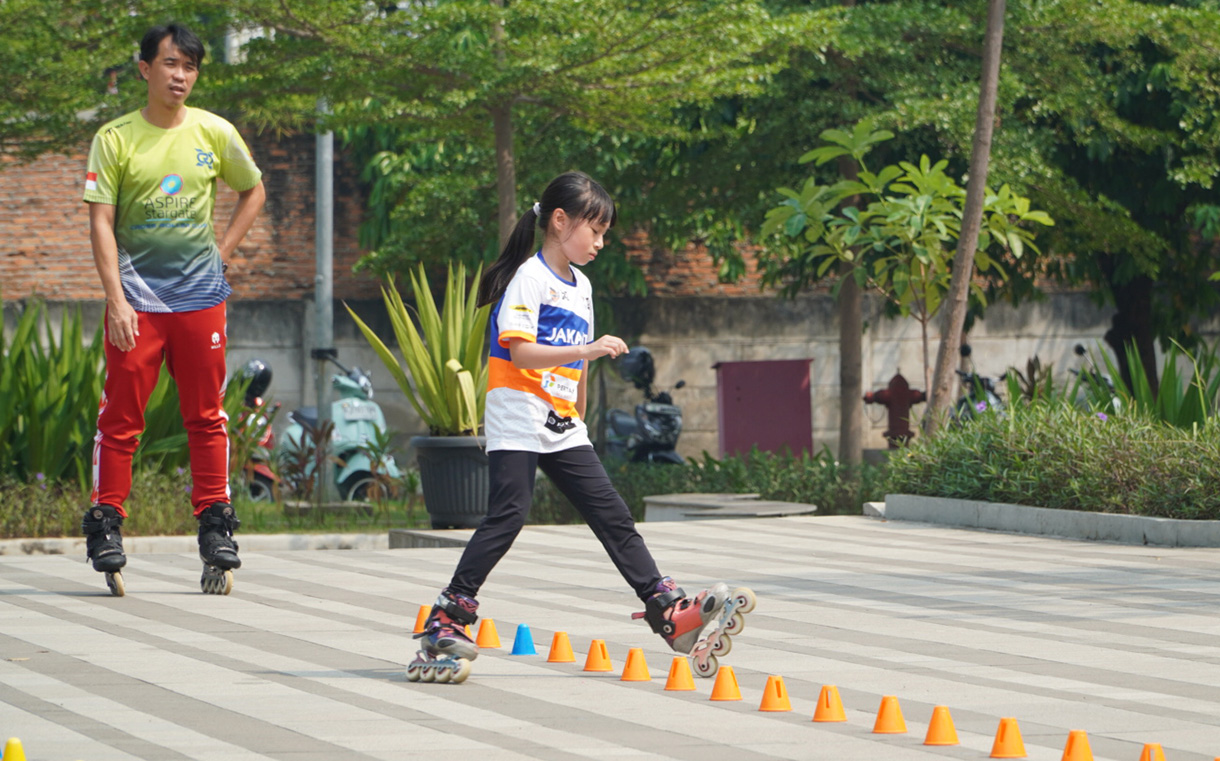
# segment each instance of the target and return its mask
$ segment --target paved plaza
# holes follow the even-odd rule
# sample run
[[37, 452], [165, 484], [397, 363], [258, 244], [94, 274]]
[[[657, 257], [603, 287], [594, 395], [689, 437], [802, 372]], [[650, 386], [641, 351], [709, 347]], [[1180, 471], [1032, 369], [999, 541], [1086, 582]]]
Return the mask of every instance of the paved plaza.
[[[1029, 759], [1059, 760], [1071, 730], [1085, 730], [1095, 759], [1138, 761], [1144, 743], [1161, 743], [1168, 761], [1211, 761], [1220, 755], [1220, 549], [1165, 549], [974, 531], [856, 517], [803, 517], [639, 525], [661, 566], [691, 592], [721, 578], [754, 588], [760, 602], [722, 664], [733, 666], [743, 700], [711, 702], [712, 680], [697, 680], [694, 693], [664, 690], [673, 655], [631, 612], [640, 607], [584, 526], [528, 527], [482, 591], [481, 615], [494, 620], [504, 647], [484, 651], [464, 685], [408, 683], [402, 669], [415, 650], [408, 634], [419, 610], [446, 582], [461, 549], [246, 551], [232, 596], [200, 595], [198, 559], [191, 552], [132, 553], [125, 574], [128, 596], [112, 598], [81, 555], [0, 555], [0, 738], [19, 737], [28, 761], [236, 760], [331, 761], [449, 757], [472, 759], [679, 759], [686, 761], [986, 759], [1002, 717], [1016, 718]], [[961, 745], [944, 747], [922, 745], [936, 705], [949, 706]], [[882, 696], [896, 696], [908, 727], [905, 735], [872, 733]], [[821, 686], [838, 685], [847, 722], [812, 722]], [[769, 674], [783, 677], [792, 711], [758, 711]], [[605, 639], [616, 672], [596, 674], [581, 669], [592, 639]], [[643, 647], [653, 681], [619, 680], [629, 648]], [[555, 631], [568, 632], [577, 662], [547, 663], [547, 650]], [[510, 655], [514, 632], [522, 622], [530, 627], [539, 655]]]

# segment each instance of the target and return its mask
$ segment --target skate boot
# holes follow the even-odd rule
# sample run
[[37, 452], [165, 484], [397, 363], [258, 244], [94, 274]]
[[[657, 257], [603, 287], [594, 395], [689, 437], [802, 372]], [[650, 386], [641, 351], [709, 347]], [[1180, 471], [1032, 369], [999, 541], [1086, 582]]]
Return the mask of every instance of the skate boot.
[[655, 632], [661, 635], [673, 650], [691, 656], [694, 672], [704, 678], [714, 675], [718, 668], [717, 655], [726, 655], [733, 646], [729, 635], [741, 632], [745, 624], [743, 615], [755, 607], [755, 597], [752, 591], [744, 587], [734, 590], [731, 595], [726, 584], [718, 583], [689, 599], [670, 577], [665, 577], [655, 586], [656, 592], [645, 602], [646, 610], [633, 614], [633, 618], [644, 618]]
[[231, 535], [240, 524], [231, 504], [218, 502], [205, 509], [198, 517], [199, 524], [198, 539], [200, 557], [204, 564], [200, 587], [204, 593], [228, 595], [233, 587], [233, 570], [241, 567], [241, 561], [237, 554], [238, 545]]
[[406, 668], [406, 678], [411, 681], [462, 683], [467, 678], [471, 670], [471, 662], [478, 657], [478, 648], [466, 633], [466, 627], [477, 621], [477, 601], [470, 597], [445, 589], [438, 597], [424, 626], [424, 630], [414, 637], [422, 640], [421, 647], [415, 658]]
[[124, 520], [113, 506], [105, 505], [95, 505], [86, 510], [82, 519], [82, 532], [86, 537], [87, 558], [91, 560], [94, 570], [104, 573], [107, 585], [112, 595], [122, 597], [125, 593], [125, 588], [120, 570], [126, 564], [120, 528]]

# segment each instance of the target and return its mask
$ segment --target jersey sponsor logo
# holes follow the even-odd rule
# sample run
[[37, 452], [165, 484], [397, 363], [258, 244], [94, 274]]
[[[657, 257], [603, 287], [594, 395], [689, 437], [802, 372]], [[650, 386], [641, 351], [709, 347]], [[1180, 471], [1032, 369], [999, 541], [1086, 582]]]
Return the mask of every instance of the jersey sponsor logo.
[[213, 168], [214, 160], [214, 156], [213, 152], [209, 152], [199, 148], [196, 148], [197, 167], [205, 167], [209, 169]]
[[548, 286], [547, 303], [551, 305], [555, 305], [561, 303], [569, 302], [569, 293], [565, 290], [562, 291]]
[[578, 382], [570, 378], [549, 372], [542, 372], [540, 380], [540, 385], [542, 390], [553, 397], [575, 402], [578, 396]]
[[576, 424], [571, 417], [559, 417], [554, 410], [548, 410], [547, 419], [544, 425], [548, 429], [557, 433], [563, 433], [574, 428]]
[[168, 195], [175, 195], [183, 188], [183, 180], [178, 174], [168, 174], [161, 180], [160, 189]]
[[529, 314], [533, 314], [533, 310], [528, 306], [524, 304], [511, 305], [510, 308], [513, 311]]
[[575, 329], [567, 329], [559, 327], [554, 327], [546, 342], [551, 345], [583, 345], [588, 343], [588, 338], [586, 333]]
[[86, 175], [86, 182], [85, 184], [86, 190], [97, 190], [97, 174], [94, 172], [88, 172]]

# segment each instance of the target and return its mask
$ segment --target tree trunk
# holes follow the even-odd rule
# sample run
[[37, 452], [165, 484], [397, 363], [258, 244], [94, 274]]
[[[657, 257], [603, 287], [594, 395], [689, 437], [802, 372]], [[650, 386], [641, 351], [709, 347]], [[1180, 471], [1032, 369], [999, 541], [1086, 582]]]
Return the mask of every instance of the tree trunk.
[[968, 301], [969, 287], [974, 268], [974, 256], [980, 231], [991, 144], [994, 127], [1006, 0], [989, 0], [987, 26], [984, 44], [980, 92], [961, 232], [955, 254], [949, 293], [941, 308], [948, 307], [944, 315], [933, 386], [929, 391], [930, 402], [925, 422], [925, 432], [930, 435], [935, 433], [950, 408], [955, 363], [958, 358]]
[[1103, 258], [1101, 267], [1114, 299], [1117, 311], [1112, 318], [1112, 326], [1103, 337], [1114, 353], [1122, 379], [1127, 388], [1132, 388], [1132, 371], [1127, 358], [1127, 347], [1134, 343], [1154, 397], [1159, 392], [1159, 372], [1156, 364], [1155, 347], [1155, 332], [1151, 322], [1153, 281], [1145, 276], [1139, 276], [1123, 284], [1115, 284], [1113, 278], [1113, 258], [1108, 256]]
[[[849, 465], [858, 465], [863, 461], [864, 430], [862, 354], [863, 334], [862, 291], [852, 274], [854, 267], [844, 262], [839, 270], [842, 281], [838, 302], [840, 365], [840, 423], [839, 462]], [[838, 167], [843, 177], [853, 180], [858, 179], [859, 166], [849, 155], [838, 158]], [[859, 206], [859, 196], [851, 196], [843, 202], [843, 206]]]
[[[515, 180], [515, 168], [512, 112], [512, 100], [508, 99], [498, 104], [491, 109], [494, 131], [498, 205], [498, 224], [499, 252], [504, 249], [518, 219]], [[497, 47], [497, 58], [503, 62], [504, 52], [505, 32], [502, 24], [496, 24], [493, 28], [493, 38]], [[503, 8], [506, 0], [491, 0], [491, 4]]]
[[499, 250], [503, 250], [518, 220], [515, 181], [515, 169], [511, 104], [505, 104], [492, 109], [492, 115], [494, 128], [497, 177]]

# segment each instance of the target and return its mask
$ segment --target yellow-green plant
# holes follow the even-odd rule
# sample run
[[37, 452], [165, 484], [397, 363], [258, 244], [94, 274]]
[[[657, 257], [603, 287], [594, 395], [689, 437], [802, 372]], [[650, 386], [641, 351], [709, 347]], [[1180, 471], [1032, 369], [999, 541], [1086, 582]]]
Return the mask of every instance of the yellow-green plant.
[[391, 279], [381, 289], [403, 359], [401, 363], [376, 333], [347, 306], [348, 311], [433, 436], [476, 435], [482, 419], [488, 372], [485, 346], [490, 307], [477, 307], [477, 284], [481, 276], [481, 266], [477, 269], [468, 288], [465, 266], [449, 267], [444, 299], [440, 310], [436, 305], [422, 264], [410, 276], [419, 328]]

